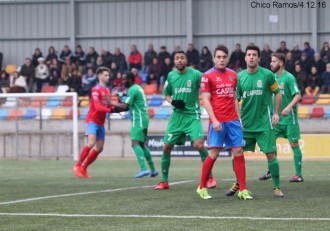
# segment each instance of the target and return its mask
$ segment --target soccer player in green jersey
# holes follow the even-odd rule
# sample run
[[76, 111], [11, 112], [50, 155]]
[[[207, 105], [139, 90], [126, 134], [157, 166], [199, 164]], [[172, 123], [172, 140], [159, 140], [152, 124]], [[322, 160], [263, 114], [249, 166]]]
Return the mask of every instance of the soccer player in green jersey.
[[[132, 72], [128, 72], [123, 75], [123, 81], [126, 88], [128, 88], [128, 96], [124, 103], [112, 104], [112, 105], [120, 110], [130, 110], [131, 120], [131, 137], [132, 147], [137, 158], [137, 160], [140, 166], [140, 171], [133, 177], [140, 178], [150, 175], [150, 177], [155, 177], [158, 175], [158, 171], [155, 168], [153, 160], [148, 147], [144, 144], [146, 140], [147, 136], [148, 126], [149, 122], [149, 118], [147, 110], [146, 98], [143, 90], [141, 86], [135, 84], [135, 77]], [[150, 168], [150, 171], [146, 168], [145, 160], [146, 159]]]
[[[260, 59], [260, 49], [255, 45], [251, 44], [246, 47], [245, 60], [247, 64], [247, 69], [242, 71], [238, 74], [237, 93], [237, 99], [242, 101], [240, 113], [244, 131], [243, 134], [245, 141], [244, 151], [255, 151], [256, 142], [262, 152], [266, 155], [268, 162], [268, 168], [271, 173], [273, 181], [274, 197], [283, 197], [283, 194], [280, 188], [280, 173], [279, 162], [276, 155], [276, 142], [274, 126], [279, 123], [279, 114], [282, 98], [280, 89], [273, 73], [265, 68], [258, 66]], [[272, 97], [275, 93], [275, 108], [273, 114], [272, 101]], [[237, 186], [235, 189], [235, 183], [231, 188], [237, 191]]]
[[[184, 144], [184, 142], [187, 134], [194, 143], [194, 147], [199, 151], [203, 162], [209, 153], [204, 146], [204, 134], [200, 117], [201, 111], [200, 113], [199, 92], [201, 83], [202, 73], [196, 70], [186, 66], [187, 62], [187, 58], [184, 51], [175, 51], [174, 60], [176, 70], [171, 71], [168, 75], [164, 88], [163, 94], [165, 95], [165, 99], [173, 106], [173, 112], [169, 121], [164, 137], [164, 146], [161, 160], [162, 176], [162, 181], [154, 188], [157, 190], [169, 189], [168, 177], [171, 158], [170, 154], [175, 144]], [[210, 177], [208, 183], [208, 187], [215, 187], [216, 183], [214, 177]]]
[[[285, 56], [280, 53], [273, 53], [271, 61], [271, 70], [276, 74], [276, 78], [280, 88], [282, 95], [282, 101], [280, 119], [279, 125], [275, 126], [276, 139], [281, 137], [288, 139], [289, 142], [293, 151], [294, 164], [295, 168], [295, 174], [289, 182], [303, 182], [302, 171], [301, 173], [302, 163], [302, 154], [301, 150], [299, 146], [300, 132], [298, 121], [297, 110], [297, 104], [301, 98], [299, 89], [296, 82], [295, 77], [288, 72], [284, 69], [285, 65]], [[261, 180], [266, 180], [271, 178], [271, 173], [269, 172], [259, 178]]]

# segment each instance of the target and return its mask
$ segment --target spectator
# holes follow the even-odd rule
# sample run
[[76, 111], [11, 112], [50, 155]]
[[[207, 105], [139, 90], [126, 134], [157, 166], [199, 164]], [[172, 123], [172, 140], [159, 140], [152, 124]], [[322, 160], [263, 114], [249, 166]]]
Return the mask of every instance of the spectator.
[[68, 88], [67, 92], [77, 92], [78, 95], [83, 95], [82, 86], [82, 80], [80, 75], [77, 70], [73, 70], [73, 71], [70, 78], [68, 80], [68, 85], [67, 83], [69, 90]]
[[207, 46], [204, 46], [202, 49], [200, 56], [199, 61], [198, 69], [202, 72], [205, 72], [213, 66], [213, 61], [212, 55]]
[[86, 61], [85, 59], [86, 65], [85, 70], [82, 72], [85, 73], [88, 71], [88, 68], [94, 68], [96, 65], [97, 57], [99, 56], [97, 52], [95, 51], [94, 47], [89, 47], [88, 54], [86, 56]]
[[318, 73], [318, 71], [316, 67], [314, 65], [311, 69], [311, 73], [308, 77], [307, 82], [307, 86], [305, 90], [306, 94], [309, 95], [315, 96], [319, 91], [321, 86], [321, 79]]
[[132, 45], [131, 47], [131, 51], [129, 55], [128, 62], [129, 62], [129, 66], [130, 70], [132, 68], [138, 68], [136, 69], [141, 70], [142, 64], [142, 56], [141, 54], [137, 49], [136, 45]]
[[306, 72], [306, 74], [310, 74], [311, 68], [311, 63], [308, 59], [307, 53], [304, 52], [303, 51], [299, 62], [302, 69], [302, 70]]
[[171, 54], [171, 65], [174, 65], [174, 60], [175, 52], [176, 52], [181, 50], [181, 46], [179, 45], [175, 45], [174, 48], [173, 52]]
[[228, 65], [228, 67], [236, 71], [240, 70], [241, 69], [245, 69], [246, 67], [245, 57], [245, 53], [241, 50], [241, 46], [238, 42], [235, 46], [235, 51], [234, 51], [231, 53]]
[[26, 58], [25, 61], [25, 62], [22, 66], [20, 72], [20, 76], [26, 77], [25, 78], [26, 83], [28, 86], [28, 92], [33, 92], [33, 90], [35, 79], [35, 68], [32, 64], [32, 60], [30, 58]]
[[103, 58], [101, 57], [103, 56], [99, 56], [98, 58], [97, 56], [96, 66], [94, 67], [94, 71], [95, 73], [97, 69], [101, 67], [107, 67], [108, 68], [104, 62]]
[[148, 48], [144, 55], [144, 66], [142, 71], [146, 73], [148, 73], [148, 70], [149, 66], [152, 62], [153, 58], [156, 58], [157, 57], [157, 53], [155, 52], [154, 47], [152, 43], [149, 43], [148, 46]]
[[10, 86], [9, 93], [24, 93], [26, 92], [27, 82], [26, 84], [26, 80], [21, 74], [20, 76], [18, 72], [14, 72], [10, 77]]
[[259, 65], [262, 67], [266, 68], [270, 70], [271, 56], [271, 54], [274, 52], [270, 49], [269, 44], [264, 44], [264, 47], [262, 51], [261, 52]]
[[35, 48], [35, 50], [32, 56], [32, 64], [35, 68], [39, 63], [38, 60], [40, 57], [43, 57], [42, 53], [40, 49], [41, 48]]
[[55, 57], [50, 64], [49, 67], [49, 85], [53, 86], [57, 86], [59, 80], [61, 75], [61, 65]]
[[314, 57], [314, 53], [315, 53], [314, 49], [310, 47], [310, 43], [309, 42], [305, 42], [304, 44], [304, 48], [303, 52], [307, 54], [307, 58], [309, 62], [313, 62], [312, 61]]
[[107, 48], [103, 48], [102, 50], [101, 57], [102, 57], [104, 66], [110, 69], [113, 57], [113, 55], [109, 52]]
[[113, 86], [112, 93], [114, 94], [124, 92], [125, 89], [122, 78], [122, 74], [121, 72], [117, 72], [117, 75], [113, 82]]
[[91, 67], [87, 69], [87, 73], [83, 76], [82, 81], [82, 90], [81, 95], [86, 96], [90, 96], [91, 91], [94, 86], [96, 85], [97, 81], [97, 77], [92, 67]]
[[189, 43], [188, 46], [188, 48], [186, 52], [187, 60], [187, 66], [189, 66], [193, 68], [194, 68], [198, 67], [199, 61], [199, 54], [198, 50], [194, 48], [194, 44], [193, 43]]
[[[322, 49], [320, 50], [320, 54], [323, 61], [326, 63], [330, 62], [330, 53], [329, 44], [328, 42], [324, 42], [323, 45]], [[1, 66], [1, 62], [0, 64]]]
[[292, 58], [294, 62], [295, 62], [299, 60], [300, 60], [301, 54], [302, 53], [300, 49], [299, 50], [299, 45], [296, 44], [295, 43], [291, 52], [292, 54]]
[[131, 72], [132, 72], [135, 78], [135, 84], [137, 84], [141, 86], [142, 84], [142, 78], [139, 74], [139, 72], [136, 68], [132, 68]]
[[165, 65], [162, 66], [161, 72], [160, 76], [161, 74], [161, 84], [164, 84], [165, 83], [167, 79], [168, 73], [172, 71], [173, 67], [173, 63], [172, 63], [170, 58], [166, 58], [165, 61]]
[[330, 94], [330, 63], [327, 63], [326, 66], [326, 70], [322, 75], [322, 82], [321, 93], [324, 94]]
[[73, 61], [76, 65], [78, 68], [78, 72], [81, 73], [82, 73], [84, 68], [86, 64], [85, 62], [86, 60], [86, 55], [81, 46], [77, 44], [76, 49], [72, 56], [73, 60]]
[[58, 59], [57, 55], [56, 54], [55, 48], [52, 46], [51, 45], [48, 49], [48, 55], [46, 57], [46, 64], [49, 65], [50, 65], [51, 61], [55, 58]]
[[0, 52], [0, 70], [2, 70], [2, 66], [3, 56], [2, 52]]
[[171, 57], [168, 51], [167, 50], [166, 46], [161, 46], [160, 49], [160, 51], [157, 56], [158, 61], [162, 67], [164, 65], [165, 61], [166, 58], [170, 58]]
[[301, 95], [302, 96], [304, 95], [306, 86], [307, 86], [307, 73], [304, 71], [303, 71], [299, 62], [298, 61], [295, 65], [295, 75], [298, 87], [299, 87]]
[[65, 62], [68, 57], [71, 58], [72, 56], [72, 52], [69, 47], [68, 45], [64, 45], [63, 49], [60, 54], [59, 60], [61, 63], [65, 63]]
[[5, 93], [9, 92], [10, 85], [10, 81], [9, 76], [5, 71], [1, 71], [0, 74], [0, 93]]
[[36, 85], [37, 87], [36, 92], [41, 92], [44, 84], [45, 83], [49, 81], [48, 79], [49, 75], [49, 71], [48, 67], [45, 63], [45, 59], [42, 57], [41, 56], [38, 60], [39, 63], [35, 70], [35, 75]]
[[115, 48], [115, 52], [113, 58], [113, 62], [115, 62], [119, 71], [123, 73], [126, 69], [127, 71], [127, 64], [125, 55], [121, 52], [120, 48]]
[[77, 69], [76, 64], [72, 63], [71, 57], [66, 57], [65, 61], [66, 62], [61, 65], [61, 77], [59, 81], [59, 84], [63, 85], [67, 85], [67, 82], [70, 75], [73, 71]]
[[286, 54], [285, 69], [287, 71], [293, 75], [294, 75], [295, 69], [295, 61], [293, 59], [292, 54], [293, 53], [289, 52]]
[[289, 51], [286, 46], [286, 42], [285, 41], [281, 41], [280, 43], [280, 47], [276, 50], [276, 53], [281, 53], [285, 55], [287, 55], [285, 54], [289, 52]]
[[316, 52], [314, 55], [314, 58], [312, 62], [311, 61], [311, 65], [316, 67], [320, 76], [322, 76], [323, 73], [326, 69], [326, 64], [321, 58], [320, 54]]
[[161, 64], [159, 62], [157, 58], [154, 58], [152, 62], [149, 67], [149, 70], [147, 78], [147, 84], [151, 84], [151, 82], [155, 80], [157, 84], [157, 89], [159, 89], [160, 83], [160, 82]]
[[108, 89], [112, 89], [113, 87], [113, 82], [114, 80], [117, 76], [117, 72], [119, 71], [116, 63], [114, 62], [111, 63], [110, 72], [110, 79], [107, 86], [110, 88]]

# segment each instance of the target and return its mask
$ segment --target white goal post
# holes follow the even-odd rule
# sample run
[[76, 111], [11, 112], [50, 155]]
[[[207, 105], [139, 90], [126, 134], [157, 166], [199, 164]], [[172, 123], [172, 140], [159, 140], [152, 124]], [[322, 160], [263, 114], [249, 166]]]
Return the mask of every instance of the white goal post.
[[[16, 100], [22, 98], [44, 97], [48, 98], [53, 96], [58, 97], [72, 97], [72, 131], [73, 135], [72, 144], [72, 155], [74, 160], [78, 160], [78, 148], [79, 150], [78, 143], [78, 97], [76, 93], [74, 92], [59, 93], [53, 92], [55, 93], [10, 93], [0, 94], [0, 99], [4, 98], [7, 99], [11, 99], [15, 98]], [[6, 107], [6, 103], [2, 105], [0, 103], [0, 109], [2, 109]], [[18, 104], [16, 102], [15, 106], [10, 106], [10, 108], [19, 108]]]

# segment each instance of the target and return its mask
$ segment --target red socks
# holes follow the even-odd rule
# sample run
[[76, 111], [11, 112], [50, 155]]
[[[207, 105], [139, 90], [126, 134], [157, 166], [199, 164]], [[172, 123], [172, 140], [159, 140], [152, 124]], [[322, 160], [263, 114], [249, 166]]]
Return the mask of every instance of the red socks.
[[77, 161], [76, 166], [81, 166], [81, 165], [84, 161], [88, 154], [90, 150], [90, 149], [87, 145], [85, 146], [84, 146], [81, 152], [78, 162]]
[[85, 161], [82, 165], [82, 169], [83, 168], [86, 170], [88, 166], [94, 162], [96, 160], [99, 153], [94, 149], [87, 155], [89, 156], [87, 156]]
[[200, 182], [200, 189], [205, 188], [206, 188], [207, 181], [209, 177], [213, 167], [214, 163], [216, 159], [214, 160], [208, 155], [204, 162], [203, 161], [201, 177]]
[[242, 190], [246, 189], [246, 178], [245, 161], [244, 156], [234, 156], [234, 170], [239, 184], [240, 190], [240, 191], [244, 191]]

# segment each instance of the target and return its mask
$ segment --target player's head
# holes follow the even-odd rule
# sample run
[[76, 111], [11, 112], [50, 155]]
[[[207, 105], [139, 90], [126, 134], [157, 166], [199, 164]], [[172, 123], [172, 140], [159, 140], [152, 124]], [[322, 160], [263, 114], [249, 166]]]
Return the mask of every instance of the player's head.
[[257, 67], [260, 60], [260, 51], [259, 47], [253, 44], [250, 44], [246, 47], [245, 52], [245, 59], [248, 68], [255, 68]]
[[213, 60], [216, 68], [223, 70], [225, 70], [228, 63], [228, 49], [225, 45], [219, 44], [214, 50], [214, 55]]
[[109, 69], [105, 67], [99, 67], [96, 71], [96, 73], [98, 77], [99, 81], [101, 85], [106, 86], [109, 81], [110, 77], [110, 69]]
[[275, 73], [276, 73], [280, 70], [283, 70], [285, 65], [285, 55], [281, 53], [273, 53], [271, 56], [271, 62], [270, 67], [271, 65], [271, 70]]
[[135, 80], [135, 76], [132, 72], [128, 71], [129, 72], [125, 72], [122, 77], [123, 81], [125, 87], [128, 88], [132, 86], [133, 84], [134, 86]]
[[179, 51], [175, 51], [174, 56], [174, 64], [175, 66], [180, 72], [185, 70], [187, 62], [187, 59], [184, 51], [182, 50], [177, 50]]

